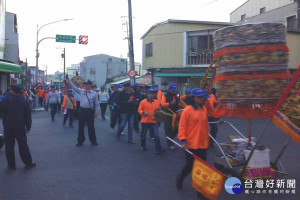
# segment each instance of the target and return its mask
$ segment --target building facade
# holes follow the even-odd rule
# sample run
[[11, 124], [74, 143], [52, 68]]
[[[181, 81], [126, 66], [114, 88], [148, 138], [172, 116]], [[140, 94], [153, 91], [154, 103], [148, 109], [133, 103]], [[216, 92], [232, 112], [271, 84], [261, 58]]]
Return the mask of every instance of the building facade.
[[0, 60], [0, 91], [5, 92], [10, 85], [15, 84], [20, 84], [21, 82], [20, 78], [20, 74], [22, 74], [22, 69], [19, 65], [18, 41], [18, 37], [17, 30], [14, 29], [17, 25], [16, 19], [16, 15], [11, 13], [7, 13], [6, 10], [5, 0], [1, 0], [0, 3]]
[[[30, 73], [29, 81], [29, 85], [34, 85], [35, 81], [36, 73], [36, 67], [34, 66], [28, 66], [27, 69], [29, 72], [27, 73]], [[39, 83], [45, 83], [45, 71], [43, 70], [39, 70], [39, 78], [38, 76]]]
[[212, 60], [214, 52], [214, 47], [212, 39], [212, 36], [215, 30], [233, 25], [229, 23], [198, 21], [176, 20], [169, 20], [154, 25], [142, 36], [143, 44], [143, 57], [142, 61], [143, 69], [150, 71], [153, 75], [153, 83], [158, 84], [163, 88], [168, 84], [173, 83], [177, 84], [182, 94], [184, 89], [193, 85], [198, 85], [199, 87], [200, 82]]
[[75, 76], [76, 76], [76, 72], [77, 72], [79, 76], [80, 68], [80, 64], [72, 64], [70, 65], [72, 66], [67, 68], [67, 73], [70, 79]]
[[256, 23], [269, 22], [280, 23], [284, 24], [287, 28], [287, 32], [286, 36], [287, 40], [287, 44], [289, 48], [289, 61], [288, 65], [290, 70], [293, 72], [297, 69], [300, 64], [300, 46], [299, 48], [300, 40], [300, 0], [272, 0], [274, 1], [266, 0], [249, 0], [236, 9], [230, 14], [230, 18], [231, 22], [237, 24]]
[[4, 60], [9, 61], [16, 64], [19, 64], [19, 42], [18, 31], [17, 18], [16, 14], [6, 12], [6, 27], [5, 31], [6, 37], [5, 51]]
[[127, 74], [127, 64], [126, 59], [120, 58], [115, 57], [103, 54], [98, 54], [100, 55], [96, 55], [85, 57], [84, 59], [80, 64], [80, 76], [85, 80], [91, 80], [98, 87], [99, 87], [106, 84], [110, 82], [116, 77], [123, 76]]

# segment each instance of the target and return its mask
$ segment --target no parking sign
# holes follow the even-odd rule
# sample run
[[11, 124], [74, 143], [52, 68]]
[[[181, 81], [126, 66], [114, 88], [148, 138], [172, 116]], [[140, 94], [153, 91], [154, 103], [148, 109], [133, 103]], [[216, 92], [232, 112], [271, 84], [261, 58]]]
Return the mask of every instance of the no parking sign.
[[130, 78], [134, 78], [137, 74], [138, 73], [134, 70], [129, 70], [128, 75]]

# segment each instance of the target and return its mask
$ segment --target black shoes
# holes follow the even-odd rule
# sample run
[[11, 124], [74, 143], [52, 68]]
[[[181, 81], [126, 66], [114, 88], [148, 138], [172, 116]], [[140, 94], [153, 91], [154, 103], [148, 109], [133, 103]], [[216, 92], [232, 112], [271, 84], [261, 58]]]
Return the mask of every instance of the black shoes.
[[97, 142], [93, 142], [92, 144], [93, 146], [97, 146], [99, 144]]
[[11, 171], [15, 171], [16, 170], [16, 166], [8, 166], [7, 169]]
[[179, 191], [180, 190], [182, 189], [183, 181], [183, 179], [179, 176], [181, 175], [178, 175], [176, 181], [176, 187]]
[[117, 141], [121, 140], [120, 139], [120, 135], [117, 135], [116, 138]]
[[25, 166], [25, 169], [31, 169], [35, 167], [36, 167], [36, 163], [32, 163], [30, 164]]
[[164, 149], [160, 149], [160, 150], [155, 152], [155, 154], [159, 155], [160, 154], [165, 152], [165, 150]]
[[76, 147], [79, 147], [83, 145], [83, 143], [78, 143], [77, 142]]
[[74, 128], [74, 126], [73, 125], [69, 125], [69, 128]]

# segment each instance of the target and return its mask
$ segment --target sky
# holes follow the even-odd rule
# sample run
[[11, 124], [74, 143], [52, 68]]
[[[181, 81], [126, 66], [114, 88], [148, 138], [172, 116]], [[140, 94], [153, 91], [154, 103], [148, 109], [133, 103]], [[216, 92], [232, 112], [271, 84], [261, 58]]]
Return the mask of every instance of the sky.
[[[6, 0], [6, 11], [17, 14], [19, 38], [19, 49], [20, 59], [24, 61], [27, 59], [29, 66], [35, 66], [35, 56], [37, 25], [41, 26], [47, 23], [63, 19], [68, 19], [72, 18], [73, 20], [61, 22], [49, 25], [42, 28], [39, 34], [39, 39], [46, 37], [54, 37], [58, 34], [79, 36], [80, 35], [88, 35], [89, 39], [88, 45], [60, 43], [56, 43], [54, 39], [50, 39], [42, 41], [39, 46], [40, 57], [39, 62], [40, 69], [48, 68], [48, 74], [53, 74], [57, 71], [63, 71], [63, 60], [61, 56], [64, 47], [66, 50], [66, 67], [80, 63], [87, 56], [99, 54], [107, 54], [113, 56], [126, 58], [128, 51], [128, 42], [125, 38], [127, 37], [126, 26], [123, 25], [128, 18], [128, 1], [126, 0], [52, 0]], [[141, 36], [154, 24], [171, 19], [230, 22], [230, 13], [245, 2], [247, 0], [132, 0], [134, 50], [135, 62], [142, 62], [142, 43]]]

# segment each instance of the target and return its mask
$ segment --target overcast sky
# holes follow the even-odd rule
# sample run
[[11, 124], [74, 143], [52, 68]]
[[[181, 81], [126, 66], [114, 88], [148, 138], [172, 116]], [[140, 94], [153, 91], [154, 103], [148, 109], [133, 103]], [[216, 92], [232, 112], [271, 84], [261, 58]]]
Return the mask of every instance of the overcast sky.
[[[73, 35], [77, 37], [80, 35], [89, 35], [89, 45], [58, 43], [53, 40], [46, 40], [41, 43], [39, 48], [40, 54], [39, 65], [42, 70], [44, 65], [48, 65], [48, 74], [53, 74], [56, 70], [63, 71], [63, 62], [60, 55], [65, 47], [66, 49], [66, 66], [68, 67], [72, 64], [76, 64], [82, 61], [84, 57], [97, 54], [107, 54], [118, 57], [122, 56], [126, 59], [128, 50], [128, 45], [127, 40], [123, 40], [126, 36], [126, 27], [122, 25], [124, 18], [121, 16], [128, 16], [128, 4], [127, 0], [54, 0], [7, 0], [6, 11], [17, 14], [18, 21], [19, 43], [20, 59], [24, 61], [27, 57], [30, 66], [35, 66], [36, 30], [37, 24], [40, 26], [47, 23], [66, 18], [73, 18], [72, 21], [61, 22], [44, 27], [39, 34], [39, 38], [48, 37], [55, 37], [56, 34]], [[154, 24], [170, 19], [229, 22], [231, 12], [247, 0], [132, 0], [132, 6], [134, 19], [133, 22], [134, 45], [135, 61], [140, 63], [142, 59], [142, 45], [141, 36]]]

